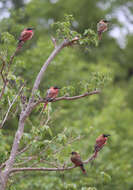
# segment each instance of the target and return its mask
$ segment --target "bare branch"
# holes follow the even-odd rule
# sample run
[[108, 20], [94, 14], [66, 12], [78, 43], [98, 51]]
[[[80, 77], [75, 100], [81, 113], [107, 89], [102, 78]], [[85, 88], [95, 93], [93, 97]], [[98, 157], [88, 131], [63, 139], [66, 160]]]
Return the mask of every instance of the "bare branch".
[[19, 163], [16, 163], [15, 166], [19, 166], [25, 164], [30, 161], [34, 159], [32, 157], [28, 157], [27, 160], [24, 161]]
[[[75, 166], [68, 167], [64, 167], [52, 168], [46, 168], [42, 167], [38, 168], [27, 167], [21, 168], [14, 168], [9, 172], [11, 173], [15, 172], [28, 171], [62, 171], [71, 170], [77, 167], [78, 166], [73, 165]], [[95, 154], [92, 155], [92, 156], [85, 161], [83, 161], [83, 164], [86, 164], [95, 159]]]
[[64, 47], [66, 43], [65, 39], [60, 45], [56, 47], [46, 61], [42, 67], [36, 78], [32, 91], [32, 97], [35, 93], [35, 92], [38, 88], [42, 79], [42, 78], [44, 75], [48, 65], [49, 65], [54, 58]]
[[18, 47], [15, 52], [14, 54], [13, 52], [13, 54], [10, 58], [7, 71], [4, 78], [3, 73], [3, 71], [5, 67], [6, 63], [5, 64], [5, 60], [2, 60], [4, 59], [0, 57], [0, 59], [1, 59], [3, 64], [2, 67], [1, 71], [0, 71], [2, 78], [2, 79], [4, 83], [3, 87], [0, 94], [0, 101], [5, 91], [6, 87], [8, 83], [8, 79], [6, 78], [8, 78], [8, 74], [10, 69], [10, 65], [12, 64], [14, 58], [19, 50]]
[[[94, 90], [96, 91], [87, 92], [83, 94], [76, 96], [69, 97], [65, 96], [60, 97], [56, 98], [51, 102], [54, 102], [64, 100], [69, 100], [67, 101], [71, 100], [75, 100], [83, 98], [91, 95], [98, 94], [100, 93], [100, 90]], [[35, 101], [34, 107], [35, 107], [40, 103], [45, 103], [46, 102], [45, 98], [43, 99], [44, 98], [40, 99], [36, 102]]]
[[2, 61], [2, 67], [0, 71], [1, 76], [4, 84], [3, 85], [0, 95], [0, 101], [5, 91], [6, 85], [7, 87], [8, 80], [4, 77], [3, 72], [4, 69], [6, 64], [4, 59], [1, 57], [0, 58]]
[[[48, 58], [42, 67], [36, 78], [32, 91], [32, 97], [35, 93], [35, 92], [38, 88], [42, 79], [42, 78], [44, 75], [47, 68], [47, 67], [56, 55], [65, 47], [72, 45], [74, 42], [79, 40], [78, 36], [77, 38], [76, 36], [74, 39], [70, 41], [66, 39], [64, 39], [64, 40], [61, 44], [57, 46]], [[32, 99], [33, 101], [33, 96]]]
[[2, 67], [0, 71], [2, 78], [2, 79], [5, 84], [6, 81], [3, 75], [3, 71], [5, 67], [6, 64], [4, 59], [1, 57], [0, 58], [2, 61]]
[[0, 101], [3, 95], [4, 95], [5, 89], [7, 85], [8, 81], [6, 82], [5, 82], [1, 91], [0, 96]]
[[13, 64], [12, 63], [14, 58], [20, 49], [20, 48], [17, 47], [15, 51], [11, 57], [10, 56], [9, 65]]
[[53, 102], [63, 100], [74, 100], [82, 98], [88, 96], [96, 94], [99, 94], [100, 92], [100, 90], [94, 90], [96, 91], [88, 92], [87, 92], [81, 95], [71, 97], [67, 97], [63, 96], [65, 97], [60, 97], [53, 100]]
[[19, 155], [27, 151], [31, 145], [32, 144], [28, 144], [28, 145], [18, 152], [17, 155]]
[[20, 94], [24, 86], [22, 86], [19, 91], [18, 93], [13, 100], [12, 103], [9, 104], [9, 107], [6, 114], [5, 115], [5, 116], [1, 124], [0, 123], [0, 128], [2, 128], [7, 119], [7, 118], [12, 107]]

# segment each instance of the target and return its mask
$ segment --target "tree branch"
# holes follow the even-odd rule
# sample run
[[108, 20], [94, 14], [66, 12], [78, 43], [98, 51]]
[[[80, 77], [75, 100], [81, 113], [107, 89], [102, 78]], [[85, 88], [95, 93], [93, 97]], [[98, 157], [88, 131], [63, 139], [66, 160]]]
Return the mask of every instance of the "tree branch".
[[16, 50], [13, 54], [13, 56], [12, 54], [9, 61], [9, 65], [11, 65], [13, 61], [14, 58], [19, 50], [17, 47]]
[[2, 61], [2, 67], [0, 71], [1, 76], [4, 84], [3, 85], [0, 95], [0, 101], [5, 91], [6, 86], [8, 82], [8, 80], [4, 77], [3, 72], [4, 69], [6, 64], [4, 59], [1, 57], [0, 58]]
[[2, 79], [5, 84], [6, 81], [3, 75], [3, 71], [6, 64], [4, 59], [1, 57], [0, 58], [2, 61], [2, 67], [0, 71], [2, 78]]
[[[83, 94], [75, 96], [70, 97], [64, 96], [56, 98], [51, 102], [54, 102], [64, 100], [69, 100], [67, 101], [71, 100], [75, 100], [83, 98], [91, 95], [98, 94], [100, 93], [100, 90], [94, 90], [96, 91], [87, 92]], [[45, 98], [41, 98], [43, 99], [39, 99], [36, 103], [35, 101], [34, 106], [35, 108], [38, 104], [42, 103], [45, 103], [46, 101], [46, 99]]]
[[7, 73], [6, 73], [4, 78], [3, 73], [3, 71], [5, 67], [6, 64], [4, 60], [0, 57], [0, 60], [1, 58], [3, 65], [2, 63], [2, 68], [0, 72], [2, 77], [2, 79], [4, 84], [0, 94], [0, 101], [5, 91], [6, 87], [8, 83], [8, 79], [7, 79], [10, 68], [10, 66], [12, 63], [14, 58], [19, 50], [18, 47], [16, 50], [10, 58], [8, 66]]
[[0, 101], [5, 91], [5, 89], [7, 85], [7, 82], [9, 81], [5, 82], [1, 91], [0, 96]]
[[84, 97], [96, 94], [99, 94], [100, 92], [100, 90], [94, 90], [96, 91], [88, 92], [87, 92], [81, 95], [70, 97], [65, 97], [67, 96], [57, 98], [53, 100], [53, 102], [57, 101], [66, 100], [75, 100], [80, 99]]
[[[8, 178], [8, 174], [10, 173], [10, 171], [12, 168], [15, 161], [15, 160], [19, 146], [20, 141], [23, 135], [25, 121], [26, 119], [30, 114], [34, 107], [33, 103], [34, 101], [34, 96], [37, 89], [38, 91], [38, 88], [47, 68], [47, 67], [58, 53], [66, 46], [69, 45], [70, 42], [69, 41], [65, 39], [62, 43], [55, 48], [44, 64], [41, 69], [37, 76], [35, 81], [33, 87], [31, 95], [31, 98], [30, 98], [27, 106], [25, 110], [22, 110], [20, 115], [18, 127], [17, 132], [16, 132], [12, 148], [9, 159], [7, 160], [6, 165], [4, 172], [3, 172], [6, 179], [5, 178], [5, 182]], [[13, 59], [16, 54], [16, 52], [11, 58], [9, 63], [11, 64]]]
[[[27, 106], [25, 110], [22, 110], [20, 116], [19, 121], [18, 128], [16, 132], [9, 159], [6, 161], [6, 165], [4, 171], [3, 170], [3, 175], [5, 179], [5, 183], [7, 182], [9, 174], [10, 173], [14, 171], [14, 173], [17, 169], [18, 171], [17, 167], [15, 171], [15, 167], [13, 170], [13, 167], [18, 150], [21, 138], [22, 138], [24, 129], [25, 121], [30, 114], [31, 112], [34, 108], [35, 107], [34, 98], [36, 91], [37, 90], [38, 90], [40, 83], [42, 79], [45, 74], [45, 72], [48, 66], [54, 58], [64, 47], [72, 45], [76, 41], [78, 40], [78, 38], [76, 39], [74, 37], [74, 39], [70, 41], [66, 39], [59, 45], [55, 48], [42, 67], [40, 71], [37, 76], [32, 89], [31, 98], [30, 98]], [[74, 98], [68, 97], [62, 97], [62, 99], [67, 100], [72, 100], [80, 98], [80, 96], [78, 96]], [[15, 55], [10, 59], [10, 63], [11, 63]], [[84, 97], [88, 95], [88, 93], [87, 94], [85, 93], [84, 95], [80, 95]], [[61, 100], [60, 98], [56, 98], [58, 99], [54, 99], [57, 101]], [[64, 169], [60, 168], [59, 171], [63, 171]], [[57, 167], [56, 170], [51, 170], [50, 168], [50, 171], [57, 171]], [[69, 167], [71, 168], [69, 169], [76, 167], [74, 166], [75, 167]], [[23, 168], [19, 170], [21, 170], [23, 171]], [[24, 170], [28, 170], [29, 169], [24, 169]], [[91, 94], [91, 93], [89, 94], [90, 96]], [[68, 169], [65, 170], [68, 170], [69, 168]], [[32, 170], [31, 168], [30, 170]], [[47, 170], [48, 172], [48, 169]]]
[[17, 155], [19, 155], [25, 152], [30, 148], [31, 144], [28, 144], [28, 145], [18, 152]]
[[57, 46], [48, 58], [42, 67], [36, 78], [32, 91], [32, 97], [35, 93], [35, 92], [38, 88], [42, 79], [42, 78], [44, 75], [48, 65], [50, 64], [53, 59], [61, 50], [62, 49], [64, 48], [65, 44], [65, 40], [58, 46]]
[[53, 59], [64, 47], [72, 45], [74, 42], [80, 40], [78, 39], [80, 38], [76, 37], [70, 41], [66, 39], [64, 39], [64, 40], [60, 45], [56, 46], [56, 47], [49, 57], [48, 58], [42, 67], [36, 78], [32, 91], [32, 97], [35, 93], [35, 92], [38, 88], [42, 79], [42, 78], [44, 75], [47, 68], [47, 67]]
[[[37, 168], [28, 167], [20, 168], [14, 168], [9, 172], [11, 173], [25, 171], [62, 171], [71, 170], [77, 167], [78, 166], [73, 165], [75, 166], [68, 167], [64, 167], [54, 168], [47, 168], [43, 167]], [[85, 161], [83, 161], [83, 164], [86, 164], [95, 159], [95, 154], [92, 155], [92, 156]]]

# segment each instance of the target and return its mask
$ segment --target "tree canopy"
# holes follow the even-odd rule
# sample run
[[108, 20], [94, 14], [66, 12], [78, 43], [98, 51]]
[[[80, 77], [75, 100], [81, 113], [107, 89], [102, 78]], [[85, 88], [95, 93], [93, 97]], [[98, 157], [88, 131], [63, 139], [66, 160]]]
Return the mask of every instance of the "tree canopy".
[[[8, 159], [10, 154], [20, 115], [23, 104], [22, 99], [28, 103], [33, 85], [37, 75], [54, 48], [51, 37], [56, 38], [59, 45], [65, 39], [72, 41], [76, 37], [80, 38], [73, 46], [69, 45], [60, 52], [52, 61], [49, 65], [38, 90], [35, 93], [35, 99], [45, 99], [47, 89], [51, 86], [60, 86], [59, 97], [65, 97], [77, 96], [86, 93], [97, 91], [101, 93], [71, 101], [57, 101], [49, 103], [45, 111], [42, 112], [44, 101], [37, 105], [25, 122], [24, 133], [19, 146], [19, 152], [26, 146], [27, 150], [17, 156], [15, 162], [14, 167], [53, 167], [73, 166], [70, 160], [70, 152], [75, 151], [80, 152], [82, 159], [85, 160], [93, 154], [94, 146], [97, 137], [102, 133], [106, 133], [111, 135], [106, 145], [99, 153], [98, 157], [93, 161], [85, 165], [87, 176], [83, 175], [79, 168], [66, 171], [33, 171], [13, 173], [10, 176], [7, 185], [7, 190], [37, 190], [35, 189], [46, 190], [58, 189], [65, 190], [97, 190], [101, 189], [108, 190], [115, 189], [120, 190], [124, 189], [129, 190], [133, 188], [132, 172], [133, 142], [132, 144], [133, 134], [132, 126], [133, 120], [133, 88], [132, 84], [133, 80], [133, 67], [132, 63], [133, 57], [132, 51], [133, 41], [133, 37], [131, 33], [126, 33], [124, 48], [120, 47], [115, 38], [111, 37], [110, 33], [116, 26], [125, 27], [114, 14], [114, 12], [125, 7], [132, 14], [132, 1], [112, 1], [102, 0], [99, 4], [98, 0], [71, 1], [51, 0], [32, 0], [28, 2], [21, 0], [17, 0], [5, 1], [1, 1], [4, 10], [8, 9], [8, 3], [11, 4], [10, 16], [0, 20], [0, 68], [5, 77], [8, 72], [8, 84], [0, 101], [0, 122], [1, 125], [12, 102], [13, 102], [7, 118], [0, 130], [0, 165]], [[35, 33], [32, 39], [24, 44], [22, 49], [16, 54], [11, 65], [7, 65], [15, 51], [20, 33], [24, 28], [31, 26], [35, 28]], [[109, 19], [109, 30], [102, 36], [102, 41], [98, 42], [96, 31], [96, 23], [103, 18]], [[4, 82], [1, 74], [0, 83], [0, 88], [2, 93]], [[127, 22], [132, 22], [128, 16], [129, 13], [124, 12]]]

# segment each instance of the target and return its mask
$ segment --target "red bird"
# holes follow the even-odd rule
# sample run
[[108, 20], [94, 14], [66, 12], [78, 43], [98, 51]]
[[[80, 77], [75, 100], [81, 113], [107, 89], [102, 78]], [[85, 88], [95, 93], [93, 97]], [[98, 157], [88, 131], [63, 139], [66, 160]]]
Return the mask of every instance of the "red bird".
[[101, 150], [106, 143], [106, 141], [109, 139], [107, 137], [111, 135], [108, 134], [104, 134], [100, 135], [96, 140], [96, 143], [94, 148], [95, 156], [96, 157], [98, 152]]
[[50, 87], [47, 91], [46, 100], [45, 98], [46, 102], [44, 105], [44, 109], [45, 109], [48, 103], [49, 102], [50, 102], [57, 97], [59, 92], [59, 88], [56, 86], [52, 87]]
[[28, 28], [24, 29], [21, 33], [20, 38], [19, 36], [18, 48], [21, 48], [23, 44], [24, 43], [28, 40], [29, 40], [33, 37], [34, 33], [33, 28]]
[[102, 33], [106, 31], [107, 31], [108, 27], [108, 21], [103, 19], [97, 24], [97, 27], [98, 37], [100, 41], [102, 37]]
[[71, 159], [71, 161], [76, 165], [74, 166], [79, 166], [84, 174], [86, 174], [86, 170], [85, 169], [82, 161], [79, 153], [75, 152], [70, 153], [72, 154]]

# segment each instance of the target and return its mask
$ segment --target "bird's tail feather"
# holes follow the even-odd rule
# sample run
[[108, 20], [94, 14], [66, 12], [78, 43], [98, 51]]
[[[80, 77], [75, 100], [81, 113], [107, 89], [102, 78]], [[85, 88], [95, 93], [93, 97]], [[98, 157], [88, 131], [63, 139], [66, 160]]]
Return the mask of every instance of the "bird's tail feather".
[[99, 42], [102, 38], [102, 32], [100, 31], [98, 31], [98, 36]]
[[86, 174], [86, 171], [83, 164], [81, 164], [80, 167], [83, 173]]
[[22, 40], [19, 40], [17, 47], [17, 49], [21, 49], [24, 43]]
[[46, 105], [47, 107], [48, 102], [45, 102], [44, 107], [43, 111], [44, 109], [45, 111]]

